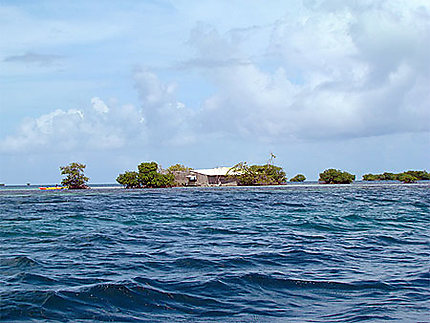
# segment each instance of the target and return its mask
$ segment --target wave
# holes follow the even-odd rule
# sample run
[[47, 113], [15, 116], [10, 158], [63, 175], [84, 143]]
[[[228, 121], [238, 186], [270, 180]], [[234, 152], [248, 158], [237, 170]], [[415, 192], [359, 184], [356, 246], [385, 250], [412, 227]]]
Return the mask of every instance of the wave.
[[229, 278], [228, 282], [232, 284], [247, 284], [256, 285], [268, 288], [283, 289], [312, 289], [335, 290], [349, 291], [370, 290], [393, 290], [395, 288], [385, 283], [378, 281], [365, 281], [350, 283], [326, 280], [322, 281], [314, 280], [306, 280], [285, 278], [278, 275], [270, 275], [255, 273], [249, 273], [242, 276]]
[[[28, 282], [32, 281], [40, 286], [38, 290], [21, 290], [7, 295], [3, 293], [2, 318], [6, 320], [50, 318], [56, 320], [97, 320], [132, 321], [174, 318], [179, 319], [191, 314], [206, 320], [211, 320], [221, 316], [228, 320], [235, 317], [239, 319], [244, 315], [261, 315], [265, 317], [294, 317], [294, 313], [306, 304], [311, 307], [325, 299], [341, 295], [345, 299], [350, 299], [350, 306], [355, 308], [365, 295], [369, 296], [390, 293], [400, 288], [382, 281], [366, 281], [346, 282], [331, 280], [310, 280], [290, 278], [281, 273], [264, 274], [251, 272], [244, 274], [227, 274], [205, 279], [197, 276], [184, 281], [160, 279], [152, 279], [145, 276], [137, 276], [132, 281], [114, 282], [99, 282], [85, 286], [54, 290], [39, 290], [44, 284], [38, 284], [43, 281], [48, 284], [57, 284], [58, 280], [45, 278], [38, 275], [23, 275]], [[391, 318], [385, 311], [380, 315], [374, 311], [367, 313], [364, 309], [345, 312], [341, 311], [330, 314], [322, 312], [314, 321], [322, 321], [326, 320], [343, 322], [360, 320], [365, 317], [384, 319]], [[427, 279], [427, 274], [421, 274], [419, 279]], [[387, 302], [385, 309], [391, 305]], [[287, 303], [289, 310], [285, 309]]]
[[367, 320], [425, 321], [428, 316], [429, 273], [428, 268], [428, 186], [399, 187], [298, 187], [235, 189], [121, 190], [99, 193], [76, 192], [59, 195], [57, 204], [53, 195], [35, 192], [27, 197], [0, 196], [0, 202], [5, 204], [0, 241], [3, 255], [0, 264], [0, 314], [3, 321], [214, 321], [331, 321], [344, 322]]
[[38, 274], [29, 273], [25, 272], [20, 273], [12, 276], [6, 279], [6, 282], [11, 283], [23, 283], [33, 285], [31, 284], [38, 285], [53, 285], [58, 283], [58, 280], [49, 277], [44, 275]]
[[41, 263], [29, 257], [25, 256], [16, 256], [14, 257], [2, 259], [0, 263], [0, 268], [5, 269], [23, 269], [37, 266], [41, 266]]

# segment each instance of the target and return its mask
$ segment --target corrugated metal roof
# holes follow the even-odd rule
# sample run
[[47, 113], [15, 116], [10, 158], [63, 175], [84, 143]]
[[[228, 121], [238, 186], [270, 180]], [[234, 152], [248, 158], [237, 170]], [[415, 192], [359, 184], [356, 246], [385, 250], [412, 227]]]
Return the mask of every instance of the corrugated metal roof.
[[[201, 174], [208, 176], [226, 176], [228, 171], [232, 168], [230, 167], [219, 167], [217, 168], [207, 169], [203, 169], [193, 170], [193, 172]], [[234, 175], [235, 173], [230, 171], [228, 175]]]

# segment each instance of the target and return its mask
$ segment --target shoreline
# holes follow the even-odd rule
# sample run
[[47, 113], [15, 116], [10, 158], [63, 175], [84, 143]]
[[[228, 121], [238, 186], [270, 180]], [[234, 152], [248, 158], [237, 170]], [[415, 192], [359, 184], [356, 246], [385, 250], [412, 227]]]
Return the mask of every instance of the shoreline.
[[[111, 184], [93, 184], [94, 186], [89, 185], [89, 190], [70, 190], [66, 189], [62, 190], [55, 190], [55, 192], [74, 191], [83, 191], [83, 192], [103, 190], [113, 190], [136, 191], [154, 190], [175, 189], [234, 189], [269, 188], [296, 188], [301, 187], [305, 188], [310, 187], [342, 187], [346, 188], [351, 187], [364, 187], [387, 186], [430, 186], [430, 181], [421, 181], [414, 183], [390, 182], [385, 182], [381, 181], [377, 182], [373, 181], [369, 182], [363, 181], [359, 181], [348, 184], [323, 184], [316, 182], [292, 183], [288, 183], [280, 185], [266, 185], [244, 186], [233, 186], [229, 185], [221, 186], [179, 186], [167, 188], [145, 188], [127, 189], [122, 186]], [[37, 191], [46, 192], [39, 189], [40, 186], [51, 187], [56, 185], [6, 185], [0, 187], [0, 191]], [[53, 191], [48, 191], [52, 193]]]

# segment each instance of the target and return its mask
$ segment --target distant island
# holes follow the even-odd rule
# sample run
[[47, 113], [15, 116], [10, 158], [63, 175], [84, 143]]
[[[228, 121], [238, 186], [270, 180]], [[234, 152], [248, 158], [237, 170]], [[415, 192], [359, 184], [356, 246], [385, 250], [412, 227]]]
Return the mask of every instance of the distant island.
[[303, 182], [307, 179], [306, 178], [303, 174], [298, 174], [289, 180], [291, 181], [289, 182]]
[[323, 172], [319, 174], [319, 182], [320, 182], [324, 184], [349, 184], [353, 182], [355, 180], [356, 176], [344, 171], [339, 170], [335, 169], [328, 169]]
[[[208, 169], [194, 169], [181, 164], [175, 164], [166, 169], [162, 169], [156, 161], [140, 163], [137, 167], [137, 171], [127, 171], [118, 175], [116, 181], [127, 189], [147, 188], [188, 187], [198, 186], [202, 187], [221, 186], [249, 186], [282, 185], [287, 183], [286, 174], [282, 167], [273, 165], [274, 154], [266, 164], [260, 165], [249, 165], [245, 162], [241, 162], [231, 167], [220, 167]], [[84, 175], [85, 164], [74, 162], [60, 168], [61, 174], [66, 176], [61, 183], [65, 189], [85, 189], [89, 188], [87, 184], [89, 178]], [[412, 183], [422, 180], [430, 180], [430, 173], [424, 170], [420, 171], [411, 170], [400, 173], [393, 173], [385, 172], [381, 174], [363, 174], [363, 181], [399, 181], [405, 183]], [[349, 184], [356, 180], [356, 176], [345, 171], [329, 168], [319, 174], [319, 184]], [[296, 174], [289, 182], [304, 182], [307, 178], [302, 174]]]
[[285, 173], [282, 168], [271, 164], [259, 165], [249, 165], [245, 162], [240, 163], [232, 167], [220, 167], [209, 169], [200, 169], [196, 170], [180, 164], [173, 165], [165, 170], [161, 169], [156, 162], [144, 162], [137, 166], [138, 171], [127, 171], [119, 175], [116, 180], [120, 184], [127, 188], [146, 188], [163, 187], [186, 186], [246, 186], [269, 185], [279, 185], [285, 183], [287, 179]]
[[400, 181], [406, 183], [413, 183], [420, 180], [430, 180], [430, 173], [424, 170], [422, 171], [416, 171], [411, 170], [400, 173], [395, 173], [385, 172], [381, 174], [367, 174], [363, 175], [363, 181]]

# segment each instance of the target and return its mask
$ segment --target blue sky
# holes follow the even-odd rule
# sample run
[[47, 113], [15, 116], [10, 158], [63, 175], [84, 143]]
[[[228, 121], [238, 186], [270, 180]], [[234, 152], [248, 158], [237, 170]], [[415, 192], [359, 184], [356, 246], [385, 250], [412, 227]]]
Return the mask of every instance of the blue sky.
[[233, 165], [238, 162], [265, 163], [272, 152], [277, 155], [276, 163], [284, 167], [289, 177], [301, 172], [314, 181], [325, 168], [339, 168], [354, 173], [360, 178], [363, 173], [415, 169], [430, 169], [430, 42], [430, 3], [424, 0], [360, 1], [323, 0], [279, 1], [4, 1], [0, 1], [0, 113], [0, 182], [9, 184], [30, 183], [56, 183], [61, 179], [58, 167], [76, 161], [85, 163], [92, 183], [112, 183], [120, 172], [133, 169], [142, 161], [155, 160], [165, 167], [178, 162], [197, 168]]

